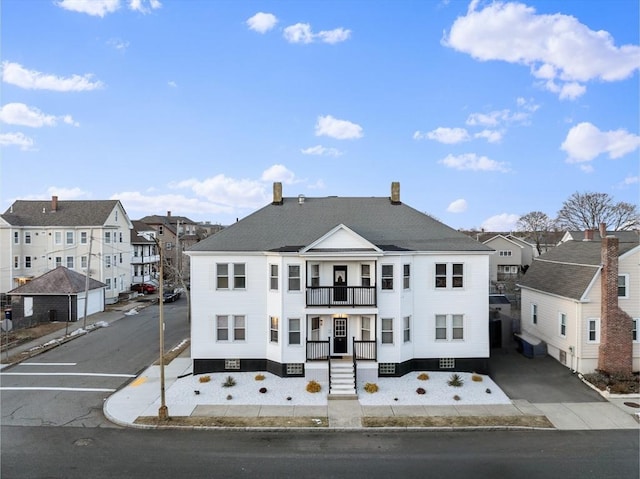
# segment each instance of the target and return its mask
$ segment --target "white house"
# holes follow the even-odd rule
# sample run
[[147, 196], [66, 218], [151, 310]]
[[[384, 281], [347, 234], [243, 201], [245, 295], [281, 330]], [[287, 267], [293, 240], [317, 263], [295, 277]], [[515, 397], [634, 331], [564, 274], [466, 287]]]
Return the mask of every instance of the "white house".
[[[640, 243], [637, 231], [606, 232], [602, 226], [599, 235], [593, 231], [585, 231], [579, 240], [576, 235], [566, 236], [558, 246], [535, 259], [519, 284], [522, 290], [521, 311], [521, 328], [526, 337], [546, 342], [548, 354], [573, 370], [583, 373], [590, 373], [597, 369], [601, 370], [640, 371], [640, 344], [638, 340], [638, 327], [640, 319]], [[610, 361], [611, 354], [617, 357]]]
[[53, 196], [50, 201], [38, 201], [16, 200], [0, 218], [0, 294], [14, 289], [39, 276], [60, 266], [85, 275], [88, 268], [91, 278], [107, 284], [104, 301], [108, 304], [117, 302], [121, 292], [130, 291], [131, 279], [131, 253], [130, 230], [133, 226], [119, 200], [91, 200], [59, 201], [57, 196]]
[[191, 257], [191, 299], [192, 309], [191, 350], [194, 373], [233, 371], [268, 371], [280, 376], [326, 377], [330, 359], [331, 367], [340, 360], [355, 364], [358, 377], [398, 376], [414, 370], [465, 370], [486, 371], [489, 354], [488, 293], [489, 257], [493, 250], [401, 202], [398, 183], [393, 183], [391, 197], [322, 198], [282, 197], [282, 185], [275, 182], [273, 202], [227, 228], [191, 247], [186, 253]]

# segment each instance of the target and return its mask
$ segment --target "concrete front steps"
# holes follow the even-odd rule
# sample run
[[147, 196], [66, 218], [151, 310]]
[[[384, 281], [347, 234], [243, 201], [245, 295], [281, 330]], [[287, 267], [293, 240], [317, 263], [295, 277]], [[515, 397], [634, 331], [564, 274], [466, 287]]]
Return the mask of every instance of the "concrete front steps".
[[328, 399], [353, 399], [357, 400], [358, 397], [356, 392], [355, 381], [354, 366], [352, 360], [339, 360], [331, 360], [330, 367], [330, 388], [328, 396]]

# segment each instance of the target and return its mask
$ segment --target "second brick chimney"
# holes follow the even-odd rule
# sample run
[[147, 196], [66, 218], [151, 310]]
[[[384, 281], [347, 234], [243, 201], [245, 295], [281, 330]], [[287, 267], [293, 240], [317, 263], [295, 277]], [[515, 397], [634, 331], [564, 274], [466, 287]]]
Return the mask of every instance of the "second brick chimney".
[[[618, 306], [618, 263], [619, 241], [616, 236], [604, 236], [601, 241], [601, 307], [600, 330], [600, 341], [598, 361], [598, 369], [609, 374], [631, 374], [633, 365], [632, 336], [632, 318]], [[606, 230], [601, 224], [600, 231]]]

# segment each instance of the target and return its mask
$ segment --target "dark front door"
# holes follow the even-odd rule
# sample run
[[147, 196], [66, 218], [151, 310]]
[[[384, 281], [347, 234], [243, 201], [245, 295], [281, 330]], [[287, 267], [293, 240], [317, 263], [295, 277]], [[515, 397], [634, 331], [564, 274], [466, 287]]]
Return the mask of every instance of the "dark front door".
[[334, 291], [333, 300], [337, 302], [342, 302], [347, 300], [347, 267], [343, 265], [338, 266], [334, 266]]
[[334, 318], [333, 325], [333, 352], [335, 355], [346, 354], [347, 352], [347, 318]]

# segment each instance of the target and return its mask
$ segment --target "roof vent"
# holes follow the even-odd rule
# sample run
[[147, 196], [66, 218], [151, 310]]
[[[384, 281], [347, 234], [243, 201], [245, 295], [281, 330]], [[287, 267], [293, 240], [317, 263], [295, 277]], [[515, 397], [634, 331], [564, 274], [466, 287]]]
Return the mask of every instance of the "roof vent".
[[301, 194], [299, 195], [298, 196], [298, 202], [300, 205], [304, 203], [305, 201], [305, 196]]

